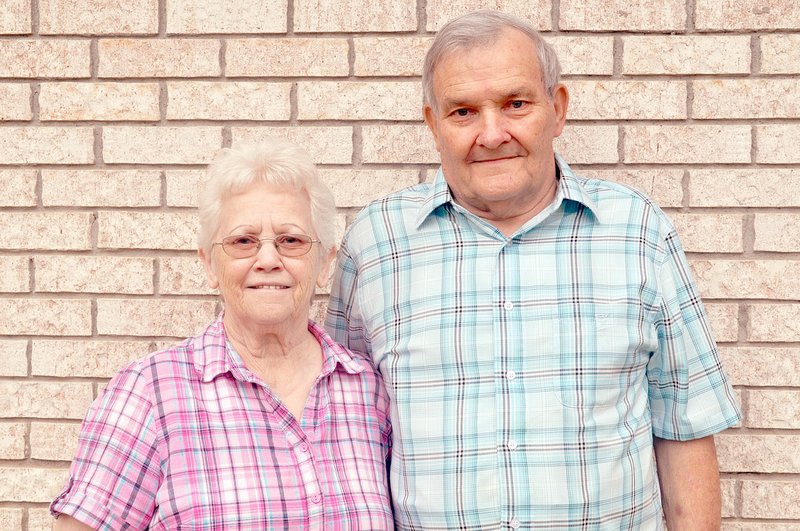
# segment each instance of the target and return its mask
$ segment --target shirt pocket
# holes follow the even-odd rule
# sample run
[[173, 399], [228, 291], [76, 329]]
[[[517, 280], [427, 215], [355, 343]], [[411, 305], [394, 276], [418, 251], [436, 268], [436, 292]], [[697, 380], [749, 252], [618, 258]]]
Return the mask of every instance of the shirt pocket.
[[604, 411], [617, 412], [611, 416], [616, 416], [629, 407], [637, 384], [644, 381], [647, 356], [642, 356], [635, 330], [631, 330], [629, 318], [600, 310], [593, 315], [573, 320], [566, 324], [562, 321], [554, 324], [554, 332], [559, 348], [558, 354], [559, 378], [557, 393], [560, 402], [564, 407], [587, 410], [600, 415]]

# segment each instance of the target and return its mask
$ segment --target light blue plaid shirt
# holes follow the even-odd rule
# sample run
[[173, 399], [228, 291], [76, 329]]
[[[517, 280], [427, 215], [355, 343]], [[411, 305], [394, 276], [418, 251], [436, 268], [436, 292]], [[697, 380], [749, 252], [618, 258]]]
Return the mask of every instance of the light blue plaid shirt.
[[391, 399], [394, 434], [391, 480], [397, 529], [661, 529], [661, 499], [653, 454], [653, 437], [683, 440], [712, 435], [738, 422], [740, 415], [731, 387], [722, 371], [713, 339], [675, 229], [662, 211], [639, 192], [612, 182], [580, 178], [557, 156], [561, 174], [556, 200], [510, 238], [453, 202], [441, 170], [432, 184], [419, 185], [370, 204], [351, 225], [341, 249], [326, 323], [334, 338], [352, 350], [368, 354], [380, 369]]

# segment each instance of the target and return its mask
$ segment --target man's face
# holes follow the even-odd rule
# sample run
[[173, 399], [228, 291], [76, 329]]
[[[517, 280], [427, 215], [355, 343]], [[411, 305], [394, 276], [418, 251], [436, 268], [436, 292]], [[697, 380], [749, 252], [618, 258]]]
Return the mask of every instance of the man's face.
[[491, 221], [502, 221], [522, 216], [527, 220], [544, 208], [555, 194], [554, 138], [560, 135], [564, 124], [568, 99], [566, 89], [561, 85], [557, 86], [552, 99], [545, 90], [533, 42], [528, 36], [516, 30], [506, 29], [491, 44], [445, 55], [436, 67], [433, 75], [434, 103], [425, 107], [425, 119], [433, 134], [445, 177], [456, 201], [469, 210]]

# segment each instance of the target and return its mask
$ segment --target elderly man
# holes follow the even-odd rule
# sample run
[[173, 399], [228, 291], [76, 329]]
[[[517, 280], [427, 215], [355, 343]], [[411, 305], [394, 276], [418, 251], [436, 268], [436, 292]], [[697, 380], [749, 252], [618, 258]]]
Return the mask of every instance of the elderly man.
[[405, 190], [369, 205], [351, 225], [340, 252], [327, 323], [335, 339], [371, 358], [380, 369], [391, 399], [394, 432], [391, 482], [398, 529], [662, 529], [662, 513], [670, 529], [712, 529], [720, 526], [720, 489], [713, 434], [737, 423], [741, 416], [721, 366], [707, 320], [673, 225], [659, 208], [639, 192], [616, 183], [578, 177], [552, 147], [565, 125], [569, 93], [558, 81], [559, 65], [551, 47], [526, 23], [496, 12], [476, 12], [452, 21], [440, 31], [426, 57], [423, 81], [425, 92], [424, 116], [441, 157], [441, 168], [433, 182]]

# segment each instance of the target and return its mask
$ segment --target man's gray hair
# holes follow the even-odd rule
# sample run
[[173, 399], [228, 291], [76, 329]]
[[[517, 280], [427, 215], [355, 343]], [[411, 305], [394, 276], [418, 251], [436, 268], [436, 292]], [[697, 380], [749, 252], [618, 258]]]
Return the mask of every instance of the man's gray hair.
[[[336, 245], [335, 203], [330, 190], [319, 178], [316, 167], [305, 150], [285, 140], [270, 139], [262, 144], [245, 144], [223, 149], [213, 162], [208, 166], [206, 180], [202, 183], [198, 200], [200, 224], [198, 243], [201, 248], [210, 251], [213, 236], [219, 227], [222, 205], [227, 198], [245, 191], [253, 184], [262, 183], [304, 194], [309, 198], [313, 228], [325, 251]], [[264, 204], [263, 208], [268, 211], [272, 205]]]
[[435, 108], [436, 103], [433, 91], [433, 73], [442, 58], [450, 53], [469, 50], [479, 46], [493, 43], [502, 31], [508, 29], [515, 29], [527, 35], [533, 43], [541, 70], [542, 79], [546, 92], [552, 98], [560, 77], [560, 65], [555, 51], [530, 24], [516, 17], [501, 12], [489, 10], [480, 10], [461, 16], [450, 21], [440, 29], [426, 55], [422, 77], [425, 104]]

